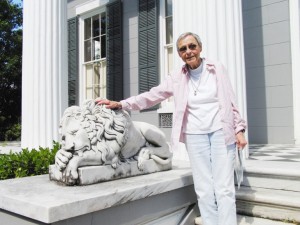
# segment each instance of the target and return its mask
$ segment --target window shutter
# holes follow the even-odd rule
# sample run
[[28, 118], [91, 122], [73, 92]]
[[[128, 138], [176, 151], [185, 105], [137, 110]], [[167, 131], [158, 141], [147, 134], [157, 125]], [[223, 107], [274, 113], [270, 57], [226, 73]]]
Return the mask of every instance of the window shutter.
[[113, 100], [119, 101], [123, 99], [123, 44], [122, 21], [122, 4], [120, 0], [107, 4], [106, 12], [107, 20], [107, 49], [106, 47], [107, 53], [106, 57], [107, 65], [107, 98]]
[[[157, 0], [139, 0], [139, 20], [138, 24], [139, 30], [139, 93], [144, 93], [142, 92], [149, 91], [153, 87], [158, 85], [158, 4]], [[159, 106], [155, 106], [150, 109], [157, 109]]]
[[68, 105], [70, 106], [75, 105], [79, 102], [77, 102], [78, 96], [78, 19], [79, 18], [75, 17], [68, 20]]

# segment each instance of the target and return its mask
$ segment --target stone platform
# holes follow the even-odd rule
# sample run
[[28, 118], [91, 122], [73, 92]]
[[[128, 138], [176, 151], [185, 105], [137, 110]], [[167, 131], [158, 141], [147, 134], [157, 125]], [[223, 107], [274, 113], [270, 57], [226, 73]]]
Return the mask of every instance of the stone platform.
[[[144, 161], [143, 170], [138, 169], [137, 161], [126, 162], [122, 163], [115, 169], [110, 165], [96, 166], [90, 166], [78, 168], [78, 173], [79, 179], [78, 177], [77, 185], [87, 185], [107, 181], [123, 178], [141, 175], [162, 171], [169, 170], [172, 168], [172, 160], [166, 164], [161, 164], [157, 163], [152, 159], [148, 160]], [[50, 180], [56, 181], [64, 184], [64, 177], [61, 171], [59, 171], [55, 165], [50, 165], [49, 170], [49, 174]]]
[[[1, 224], [9, 225], [16, 224], [28, 225], [39, 224], [45, 224], [64, 225], [71, 224], [75, 225], [84, 224], [114, 225], [151, 224], [180, 224], [183, 218], [187, 219], [187, 216], [196, 203], [196, 197], [193, 188], [193, 182], [189, 163], [185, 161], [173, 161], [173, 166], [172, 170], [110, 181], [86, 186], [62, 186], [49, 180], [49, 176], [45, 175], [6, 180], [0, 181], [0, 218]], [[195, 215], [190, 218], [194, 219]]]

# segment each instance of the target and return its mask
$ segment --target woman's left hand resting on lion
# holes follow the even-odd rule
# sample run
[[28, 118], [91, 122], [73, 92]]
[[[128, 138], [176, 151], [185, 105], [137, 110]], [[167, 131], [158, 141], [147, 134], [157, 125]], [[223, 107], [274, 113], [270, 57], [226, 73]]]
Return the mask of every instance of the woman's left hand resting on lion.
[[120, 109], [122, 108], [122, 104], [119, 102], [115, 101], [111, 101], [107, 99], [95, 99], [96, 103], [99, 105], [103, 104], [106, 105], [106, 108], [111, 109]]

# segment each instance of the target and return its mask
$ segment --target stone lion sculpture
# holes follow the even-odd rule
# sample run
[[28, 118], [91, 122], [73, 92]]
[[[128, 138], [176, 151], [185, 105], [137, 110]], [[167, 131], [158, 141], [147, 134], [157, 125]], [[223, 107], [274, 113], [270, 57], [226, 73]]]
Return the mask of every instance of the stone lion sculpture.
[[[97, 105], [94, 100], [86, 100], [81, 107], [77, 106], [73, 106], [66, 109], [61, 119], [60, 128], [59, 132], [61, 137], [61, 148], [57, 153], [55, 157], [55, 168], [62, 173], [60, 181], [68, 185], [76, 184], [78, 177], [78, 167], [101, 165], [110, 165], [114, 170], [125, 163], [136, 161], [139, 172], [144, 170], [145, 162], [152, 159], [155, 163], [163, 165], [171, 163], [172, 154], [163, 132], [158, 128], [150, 124], [143, 122], [132, 121], [129, 115], [126, 111], [120, 109], [116, 110], [107, 109], [104, 105]], [[50, 178], [54, 176], [52, 171], [50, 174]]]

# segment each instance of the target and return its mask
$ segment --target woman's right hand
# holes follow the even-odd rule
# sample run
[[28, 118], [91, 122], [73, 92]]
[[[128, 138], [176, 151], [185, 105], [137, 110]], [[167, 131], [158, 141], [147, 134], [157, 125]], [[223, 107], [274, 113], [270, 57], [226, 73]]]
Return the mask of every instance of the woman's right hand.
[[111, 101], [107, 99], [95, 99], [96, 103], [99, 105], [103, 104], [106, 105], [106, 108], [111, 109], [120, 109], [122, 108], [122, 104], [119, 102], [115, 101]]

